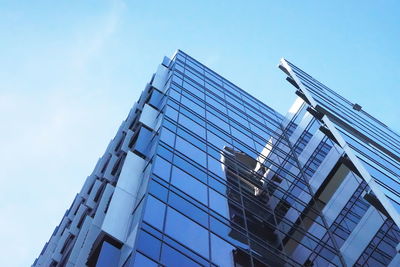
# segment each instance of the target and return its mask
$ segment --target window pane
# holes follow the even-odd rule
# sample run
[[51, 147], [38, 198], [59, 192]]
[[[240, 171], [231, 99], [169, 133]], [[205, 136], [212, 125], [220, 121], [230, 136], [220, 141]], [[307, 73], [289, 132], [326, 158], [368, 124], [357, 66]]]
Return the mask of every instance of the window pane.
[[198, 163], [203, 166], [206, 166], [206, 154], [198, 148], [193, 145], [185, 140], [177, 136], [176, 140], [176, 144], [175, 148], [180, 152]]
[[153, 197], [153, 196], [149, 195], [147, 199], [147, 201], [144, 216], [144, 220], [152, 225], [157, 228], [162, 230], [163, 226], [165, 211], [165, 204], [158, 200]]
[[[209, 255], [208, 231], [196, 223], [172, 209], [168, 208], [167, 212], [167, 216], [166, 227], [165, 232], [169, 235], [190, 248], [196, 251], [208, 259]], [[179, 266], [185, 266], [184, 264]]]
[[173, 108], [169, 106], [167, 106], [165, 111], [165, 115], [169, 117], [171, 119], [175, 121], [177, 120], [178, 116], [178, 111]]
[[98, 260], [97, 261], [96, 266], [101, 267], [105, 267], [118, 265], [118, 264], [120, 257], [120, 250], [106, 241], [104, 241], [102, 245]]
[[[205, 109], [200, 106], [199, 105], [188, 98], [184, 96], [182, 96], [181, 102], [184, 106], [189, 108], [194, 112], [203, 117], [205, 117]], [[189, 95], [188, 97], [190, 97]]]
[[143, 231], [141, 231], [139, 235], [139, 237], [137, 241], [137, 248], [144, 254], [156, 260], [158, 260], [160, 252], [161, 246], [161, 241], [149, 234]]
[[211, 189], [209, 190], [210, 194], [210, 208], [211, 208], [225, 217], [229, 219], [230, 217], [229, 211], [228, 200], [220, 194], [215, 191]]
[[231, 245], [213, 234], [211, 234], [211, 253], [212, 261], [218, 265], [222, 267], [228, 267], [235, 266], [234, 263], [234, 255], [236, 248]]
[[217, 175], [225, 180], [226, 174], [224, 169], [224, 165], [219, 161], [210, 156], [208, 156], [208, 167], [209, 171], [210, 171]]
[[160, 199], [166, 202], [167, 200], [168, 191], [167, 188], [166, 188], [155, 181], [153, 180], [156, 180], [161, 182], [160, 180], [154, 177], [153, 177], [151, 181], [149, 183], [149, 192], [155, 195]]
[[180, 128], [178, 128], [177, 134], [181, 137], [182, 137], [187, 141], [191, 143], [199, 148], [203, 150], [206, 150], [206, 146], [204, 142], [199, 139], [198, 138], [195, 132], [188, 130], [183, 130]]
[[[213, 110], [215, 113], [214, 109], [216, 109], [221, 112], [226, 113], [226, 109], [225, 104], [223, 104], [214, 100], [212, 97], [206, 96], [206, 102], [208, 105], [213, 107], [213, 109]], [[212, 108], [209, 108], [208, 106], [208, 110], [211, 110]]]
[[203, 91], [204, 91], [202, 87], [192, 85], [191, 81], [190, 83], [184, 80], [184, 84], [183, 87], [188, 90], [192, 93], [199, 97], [199, 98], [204, 100], [204, 95]]
[[[211, 129], [215, 131], [207, 131], [207, 142], [211, 143], [213, 145], [219, 150], [223, 150], [225, 146], [231, 146], [230, 141], [231, 143], [231, 141], [230, 137], [226, 137], [223, 133], [216, 129]], [[228, 139], [223, 139], [225, 137]], [[219, 136], [215, 135], [218, 134]]]
[[213, 114], [211, 112], [207, 111], [206, 116], [207, 116], [207, 120], [217, 126], [229, 133], [229, 124], [224, 121]]
[[168, 129], [166, 128], [162, 128], [160, 138], [160, 140], [164, 142], [170, 146], [172, 147], [174, 146], [175, 138], [175, 134]]
[[205, 183], [207, 182], [207, 176], [205, 172], [201, 170], [200, 171], [200, 166], [197, 166], [193, 164], [188, 162], [187, 160], [182, 158], [178, 156], [175, 156], [174, 159], [173, 163], [181, 169], [188, 173], [190, 173], [192, 176]]
[[144, 256], [140, 253], [137, 252], [135, 256], [135, 258], [134, 265], [130, 265], [130, 267], [136, 266], [147, 267], [157, 267], [158, 265], [158, 264], [148, 258]]
[[207, 205], [207, 186], [189, 175], [185, 172], [179, 169], [180, 168], [173, 167], [172, 174], [171, 184], [172, 184], [181, 190], [195, 199]]
[[[200, 125], [196, 123], [191, 119], [181, 113], [179, 116], [179, 124], [180, 124], [186, 128], [194, 132], [201, 137], [205, 139], [205, 128]], [[194, 119], [196, 119], [195, 117]]]
[[191, 203], [180, 196], [176, 194], [171, 191], [169, 197], [169, 202], [170, 206], [171, 206], [184, 214], [193, 220], [197, 222], [205, 227], [208, 227], [208, 217], [207, 213], [206, 213]]
[[212, 231], [221, 236], [230, 242], [236, 245], [245, 249], [249, 248], [247, 244], [247, 237], [241, 233], [236, 230], [235, 230], [216, 219], [210, 217], [210, 222]]
[[190, 267], [195, 266], [201, 266], [190, 259], [169, 246], [164, 244], [162, 249], [161, 262], [167, 266], [186, 266]]
[[162, 158], [158, 156], [155, 160], [154, 163], [153, 172], [161, 178], [167, 181], [169, 181], [171, 166], [171, 164]]

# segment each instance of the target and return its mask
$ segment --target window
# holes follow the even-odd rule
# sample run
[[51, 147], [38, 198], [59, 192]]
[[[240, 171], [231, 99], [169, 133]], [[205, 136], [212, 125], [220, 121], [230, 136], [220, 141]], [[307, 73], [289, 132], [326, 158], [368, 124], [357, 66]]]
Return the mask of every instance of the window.
[[149, 151], [148, 147], [150, 144], [151, 139], [153, 134], [153, 132], [149, 130], [145, 127], [141, 127], [139, 131], [138, 136], [133, 149], [136, 153], [142, 157], [148, 156]]
[[154, 161], [153, 173], [155, 174], [161, 178], [167, 181], [169, 181], [170, 175], [171, 165], [169, 162], [158, 156], [157, 156]]
[[245, 249], [249, 249], [247, 238], [245, 235], [221, 222], [219, 220], [215, 219], [211, 216], [210, 219], [211, 230], [215, 233], [232, 243], [236, 246], [241, 247]]
[[[209, 251], [208, 231], [196, 223], [187, 218], [171, 208], [168, 208], [167, 213], [166, 227], [165, 232], [173, 238], [177, 240], [188, 247], [196, 251], [208, 259]], [[188, 265], [177, 265], [171, 266], [186, 266]], [[166, 255], [163, 250], [163, 255], [166, 256]], [[171, 256], [173, 254], [169, 253]]]
[[[181, 125], [195, 133], [201, 137], [205, 139], [205, 128], [200, 125], [191, 119], [181, 113], [179, 116], [179, 124], [181, 124]], [[196, 119], [194, 116], [193, 119]]]
[[[201, 85], [204, 85], [204, 81], [200, 77], [196, 75], [187, 68], [186, 67], [185, 75]], [[190, 65], [193, 66], [195, 65]]]
[[157, 90], [153, 90], [149, 99], [148, 102], [151, 106], [157, 109], [159, 109], [161, 105], [161, 103], [160, 103], [163, 98], [164, 94], [161, 93]]
[[170, 190], [169, 200], [170, 201], [168, 201], [171, 206], [184, 214], [205, 227], [208, 227], [208, 215], [202, 210], [187, 200], [171, 191]]
[[167, 106], [165, 110], [165, 115], [172, 120], [176, 121], [178, 117], [178, 111], [173, 108], [169, 106]]
[[194, 178], [192, 176], [181, 170], [179, 168], [173, 167], [171, 178], [171, 184], [172, 184], [183, 191], [184, 192], [200, 202], [206, 205], [207, 205], [207, 186]]
[[211, 234], [211, 258], [214, 263], [215, 263], [219, 266], [224, 267], [236, 266], [234, 263], [234, 256], [236, 248], [220, 238], [213, 234]]
[[[228, 136], [227, 138], [229, 139], [222, 139], [222, 137], [225, 137], [225, 134], [216, 129], [213, 131], [207, 131], [207, 141], [213, 145], [219, 150], [223, 150], [225, 146], [231, 146], [231, 140]], [[217, 134], [219, 135], [216, 135]]]
[[241, 141], [248, 146], [252, 148], [254, 147], [254, 143], [253, 139], [240, 131], [232, 127], [232, 134], [233, 136]]
[[208, 90], [208, 95], [216, 95], [222, 99], [226, 98], [225, 97], [225, 95], [223, 89], [218, 86], [214, 85], [216, 84], [206, 82], [205, 85], [205, 86]]
[[172, 147], [174, 146], [175, 138], [175, 134], [166, 128], [162, 128], [160, 136], [160, 140], [164, 142], [170, 146]]
[[222, 83], [221, 78], [220, 78], [216, 75], [212, 73], [207, 70], [205, 72], [206, 79], [207, 78], [219, 85], [223, 84]]
[[198, 167], [195, 166], [195, 163], [189, 163], [188, 160], [186, 160], [178, 156], [175, 156], [174, 159], [174, 165], [178, 166], [178, 167], [186, 172], [191, 174], [192, 176], [205, 183], [207, 182], [207, 174]]
[[140, 230], [139, 236], [137, 242], [137, 248], [140, 252], [153, 259], [158, 260], [160, 253], [161, 245], [161, 241], [153, 236], [142, 230], [141, 232]]
[[182, 137], [199, 148], [203, 150], [206, 150], [206, 146], [204, 142], [199, 139], [194, 132], [188, 130], [184, 130], [180, 128], [178, 128], [177, 134], [181, 137]]
[[[189, 108], [192, 111], [202, 117], [205, 117], [205, 109], [201, 106], [200, 105], [200, 101], [199, 101], [193, 97], [187, 94], [186, 95], [188, 96], [182, 96], [181, 102], [184, 106]], [[194, 100], [194, 101], [191, 100], [187, 97], [189, 97]], [[195, 100], [197, 102], [194, 102]]]
[[182, 85], [182, 78], [178, 76], [182, 76], [177, 74], [179, 73], [175, 72], [172, 78], [172, 81], [178, 84], [178, 85]]
[[209, 190], [210, 194], [210, 208], [227, 218], [229, 219], [230, 217], [229, 207], [228, 200], [223, 196], [215, 191], [211, 189]]
[[162, 250], [161, 261], [164, 265], [169, 266], [190, 266], [190, 267], [200, 266], [202, 265], [196, 263], [192, 260], [180, 253], [176, 250], [165, 244], [164, 243]]
[[116, 247], [105, 241], [104, 241], [102, 245], [101, 250], [99, 254], [99, 257], [96, 264], [97, 267], [103, 267], [114, 266], [118, 265], [118, 264], [120, 257], [120, 251], [121, 250]]
[[149, 195], [147, 199], [147, 201], [144, 216], [144, 220], [149, 223], [153, 226], [157, 228], [162, 230], [163, 229], [163, 225], [165, 212], [165, 204], [153, 197], [153, 196]]
[[208, 170], [225, 180], [226, 178], [226, 174], [224, 168], [225, 166], [219, 161], [210, 156], [208, 156]]
[[198, 148], [185, 140], [179, 137], [176, 138], [176, 143], [175, 148], [184, 155], [188, 157], [192, 157], [190, 158], [203, 166], [206, 166], [206, 154]]
[[[226, 113], [226, 109], [225, 104], [221, 101], [223, 103], [218, 102], [211, 97], [207, 95], [206, 98], [206, 102], [208, 105], [207, 110], [217, 109], [218, 112], [221, 112]], [[209, 107], [211, 106], [212, 108]]]
[[150, 267], [157, 267], [158, 265], [158, 264], [146, 257], [141, 254], [142, 253], [137, 252], [135, 256], [134, 265], [129, 265], [129, 267], [133, 266]]
[[184, 88], [192, 93], [201, 99], [204, 100], [204, 92], [203, 94], [204, 89], [198, 86], [195, 86], [190, 83], [187, 81], [186, 80], [183, 84], [183, 86]]
[[229, 124], [220, 118], [216, 116], [212, 113], [208, 111], [206, 112], [207, 120], [216, 126], [229, 133]]
[[168, 189], [161, 185], [157, 182], [154, 180], [161, 182], [160, 180], [154, 177], [153, 177], [151, 181], [149, 183], [149, 192], [153, 194], [159, 198], [160, 199], [166, 202], [167, 201]]

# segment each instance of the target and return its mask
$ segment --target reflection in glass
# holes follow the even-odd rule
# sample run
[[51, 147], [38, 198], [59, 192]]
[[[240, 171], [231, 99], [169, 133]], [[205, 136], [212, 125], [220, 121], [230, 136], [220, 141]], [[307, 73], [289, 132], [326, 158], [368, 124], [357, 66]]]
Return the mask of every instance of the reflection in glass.
[[171, 180], [171, 184], [172, 184], [181, 190], [195, 199], [206, 205], [207, 205], [207, 186], [191, 176], [187, 173], [176, 167], [173, 167], [172, 171]]
[[158, 156], [157, 156], [154, 161], [153, 173], [155, 174], [166, 181], [169, 181], [170, 175], [171, 165], [169, 162], [162, 158]]
[[209, 249], [208, 233], [207, 230], [171, 208], [167, 208], [167, 214], [165, 230], [166, 233], [183, 244], [196, 251], [208, 259]]
[[176, 138], [176, 143], [175, 148], [184, 155], [191, 156], [195, 156], [191, 158], [191, 159], [203, 166], [206, 166], [206, 154], [198, 148], [185, 140], [179, 137]]
[[130, 265], [129, 266], [129, 267], [133, 266], [150, 267], [157, 267], [158, 265], [158, 264], [146, 257], [140, 253], [137, 252], [135, 256], [134, 264]]
[[200, 266], [202, 265], [196, 263], [192, 260], [180, 253], [176, 250], [165, 244], [164, 244], [162, 249], [161, 260], [162, 263], [167, 266], [182, 266], [193, 267]]
[[147, 256], [153, 259], [158, 260], [160, 253], [161, 245], [161, 241], [153, 236], [144, 231], [141, 231], [138, 238], [137, 243], [137, 249]]
[[146, 221], [155, 227], [159, 229], [163, 228], [164, 217], [165, 211], [165, 204], [153, 197], [153, 196], [149, 195], [147, 199], [147, 201], [144, 216], [144, 220]]

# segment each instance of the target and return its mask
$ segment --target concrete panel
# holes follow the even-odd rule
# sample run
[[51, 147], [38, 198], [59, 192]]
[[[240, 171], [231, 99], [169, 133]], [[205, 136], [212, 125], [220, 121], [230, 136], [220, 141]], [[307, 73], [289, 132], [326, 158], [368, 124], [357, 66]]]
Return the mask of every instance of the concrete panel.
[[75, 243], [70, 256], [68, 262], [72, 264], [75, 264], [76, 260], [85, 241], [91, 224], [92, 222], [92, 218], [88, 216], [85, 219]]
[[141, 181], [141, 175], [146, 163], [144, 159], [131, 152], [128, 152], [125, 159], [118, 181], [116, 186], [124, 190], [136, 198], [137, 191]]
[[164, 92], [164, 85], [165, 85], [169, 70], [169, 69], [162, 65], [159, 65], [159, 66], [156, 73], [155, 74], [152, 84], [152, 86], [159, 90], [159, 91]]
[[131, 152], [130, 151], [127, 155], [116, 187], [103, 222], [102, 229], [114, 237], [123, 242], [125, 242], [132, 215], [133, 208], [136, 201], [137, 193], [139, 187], [141, 183], [142, 173], [145, 162], [142, 158]]
[[102, 230], [106, 232], [115, 238], [121, 241], [121, 242], [125, 242], [132, 210], [135, 199], [133, 196], [120, 188], [117, 187], [114, 192], [107, 212], [102, 225]]
[[145, 104], [142, 111], [139, 121], [141, 122], [150, 128], [154, 130], [157, 123], [157, 117], [159, 113], [159, 111], [158, 111], [147, 104]]

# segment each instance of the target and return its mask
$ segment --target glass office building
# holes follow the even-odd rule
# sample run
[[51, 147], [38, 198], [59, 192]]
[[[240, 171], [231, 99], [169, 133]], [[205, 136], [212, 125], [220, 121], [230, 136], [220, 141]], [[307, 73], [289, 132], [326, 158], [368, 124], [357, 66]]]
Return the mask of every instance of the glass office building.
[[72, 204], [33, 265], [40, 266], [282, 266], [400, 266], [399, 196], [400, 152], [400, 136], [364, 111], [360, 105], [349, 102], [283, 58], [279, 66], [287, 76], [287, 80], [294, 86], [298, 97], [286, 116], [283, 116], [183, 52], [178, 50], [171, 59], [165, 58], [120, 128]]

